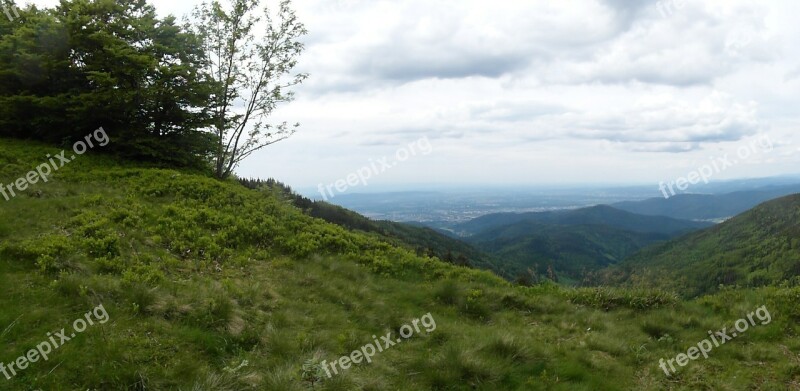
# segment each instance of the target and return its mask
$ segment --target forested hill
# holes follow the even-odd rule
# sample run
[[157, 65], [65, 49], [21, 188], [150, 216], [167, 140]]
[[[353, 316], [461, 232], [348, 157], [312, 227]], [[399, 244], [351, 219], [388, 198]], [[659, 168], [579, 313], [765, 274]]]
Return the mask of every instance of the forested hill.
[[580, 283], [587, 274], [617, 263], [639, 250], [654, 243], [667, 240], [673, 236], [659, 233], [644, 233], [628, 231], [604, 225], [556, 225], [524, 221], [491, 229], [465, 239], [476, 247], [502, 260], [505, 266], [519, 276], [525, 276], [534, 282], [546, 278], [562, 283], [571, 284]]
[[712, 228], [691, 234], [669, 242], [646, 249], [626, 260], [619, 268], [615, 268], [606, 275], [606, 282], [620, 281], [674, 289], [690, 296], [716, 291], [721, 286], [755, 287], [785, 283], [800, 284], [800, 193], [767, 202]]
[[455, 229], [465, 241], [501, 260], [506, 269], [523, 280], [538, 281], [545, 278], [568, 284], [578, 284], [591, 274], [607, 266], [616, 264], [637, 251], [649, 245], [675, 237], [688, 232], [708, 227], [712, 223], [678, 220], [667, 217], [639, 215], [602, 205], [579, 209], [544, 212], [522, 213], [503, 213], [486, 215], [458, 225]]

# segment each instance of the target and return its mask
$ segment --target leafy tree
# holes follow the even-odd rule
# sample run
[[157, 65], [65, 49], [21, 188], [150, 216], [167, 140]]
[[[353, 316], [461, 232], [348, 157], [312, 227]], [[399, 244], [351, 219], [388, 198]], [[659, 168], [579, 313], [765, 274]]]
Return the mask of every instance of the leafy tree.
[[20, 138], [31, 138], [49, 141], [59, 141], [68, 133], [67, 106], [66, 92], [74, 88], [77, 82], [70, 68], [68, 34], [64, 26], [60, 25], [51, 10], [39, 10], [31, 6], [22, 12], [23, 19], [10, 21], [4, 17], [0, 17], [0, 136]]
[[62, 23], [67, 26], [71, 50], [71, 65], [83, 83], [73, 100], [74, 106], [70, 108], [71, 121], [88, 130], [99, 121], [112, 129], [110, 135], [118, 145], [127, 147], [122, 152], [160, 161], [176, 160], [180, 164], [187, 164], [194, 158], [201, 158], [209, 151], [211, 140], [199, 130], [210, 118], [204, 107], [210, 93], [210, 83], [201, 73], [203, 57], [200, 41], [176, 25], [173, 16], [159, 21], [153, 7], [144, 0], [63, 0], [57, 10]]
[[[226, 179], [238, 164], [254, 152], [291, 136], [300, 124], [291, 126], [286, 123], [270, 124], [265, 121], [279, 104], [291, 101], [294, 95], [290, 88], [301, 83], [307, 78], [306, 74], [294, 72], [298, 57], [304, 48], [299, 39], [307, 33], [303, 24], [299, 22], [288, 0], [281, 1], [274, 17], [269, 7], [265, 7], [262, 14], [257, 16], [260, 0], [231, 0], [230, 8], [226, 9], [219, 1], [214, 0], [196, 7], [194, 14], [194, 30], [203, 40], [206, 55], [205, 70], [214, 80], [213, 91], [209, 106], [213, 117], [212, 126], [217, 137], [217, 145], [214, 154], [214, 170], [217, 177]], [[265, 31], [258, 32], [259, 26], [265, 26]], [[234, 106], [242, 106], [240, 111]]]
[[202, 72], [202, 46], [197, 38], [176, 23], [173, 17], [157, 19], [154, 8], [144, 0], [62, 0], [56, 8], [39, 10], [31, 6], [23, 12], [24, 23], [0, 22], [0, 99], [0, 135], [59, 143], [70, 143], [102, 125], [113, 142], [104, 149], [126, 156], [179, 165], [203, 165], [215, 143], [213, 137], [201, 129], [207, 126], [210, 116], [205, 107], [211, 93], [210, 82]]

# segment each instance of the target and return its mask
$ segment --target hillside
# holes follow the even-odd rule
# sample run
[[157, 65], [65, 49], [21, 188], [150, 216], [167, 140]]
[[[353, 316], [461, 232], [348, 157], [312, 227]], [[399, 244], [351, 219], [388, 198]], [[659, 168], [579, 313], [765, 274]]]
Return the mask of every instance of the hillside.
[[629, 201], [612, 204], [613, 207], [630, 212], [643, 215], [662, 216], [668, 216], [679, 219], [696, 220], [716, 220], [731, 217], [744, 212], [763, 202], [794, 193], [800, 192], [800, 184], [768, 186], [752, 190], [734, 192], [723, 194], [680, 194], [666, 199], [662, 197], [653, 198], [641, 201]]
[[[800, 364], [794, 351], [800, 348], [798, 288], [768, 288], [726, 291], [694, 301], [682, 301], [673, 295], [653, 290], [567, 289], [547, 284], [531, 287], [514, 286], [489, 273], [448, 264], [362, 233], [311, 217], [271, 192], [250, 190], [233, 181], [219, 181], [204, 174], [156, 168], [87, 154], [78, 158], [9, 201], [0, 202], [0, 363], [26, 363], [22, 356], [49, 339], [48, 333], [67, 334], [47, 358], [16, 366], [15, 376], [0, 377], [0, 390], [602, 390], [665, 389], [788, 389], [800, 383]], [[761, 324], [669, 377], [659, 368], [659, 359], [674, 357], [708, 335], [766, 303], [773, 316], [768, 324]], [[18, 141], [0, 140], [0, 183], [9, 184], [60, 150]], [[406, 339], [329, 378], [322, 367], [382, 337], [394, 337], [422, 317], [422, 329]], [[93, 309], [102, 305], [108, 316], [70, 338], [69, 331]]]
[[458, 225], [455, 229], [465, 235], [474, 235], [487, 230], [524, 221], [555, 225], [603, 225], [629, 231], [643, 233], [679, 234], [711, 226], [709, 223], [686, 221], [660, 216], [644, 216], [621, 210], [605, 205], [598, 205], [592, 207], [570, 210], [564, 210], [545, 212], [513, 213], [502, 213], [483, 216]]
[[800, 193], [764, 203], [715, 227], [646, 249], [627, 260], [617, 269], [609, 272], [605, 277], [612, 280], [621, 278], [625, 281], [674, 289], [692, 296], [717, 290], [719, 285], [753, 287], [789, 283], [796, 286], [800, 281], [800, 210]]
[[277, 197], [289, 200], [292, 204], [310, 216], [315, 217], [351, 230], [356, 230], [375, 235], [380, 239], [413, 250], [419, 255], [425, 255], [438, 258], [449, 263], [489, 270], [508, 279], [513, 278], [514, 274], [508, 271], [501, 261], [488, 254], [483, 252], [464, 242], [448, 236], [428, 227], [389, 221], [378, 221], [367, 218], [343, 207], [323, 201], [315, 201], [295, 193], [290, 187], [274, 180], [263, 181], [250, 179], [241, 179], [240, 182], [248, 188], [274, 191]]

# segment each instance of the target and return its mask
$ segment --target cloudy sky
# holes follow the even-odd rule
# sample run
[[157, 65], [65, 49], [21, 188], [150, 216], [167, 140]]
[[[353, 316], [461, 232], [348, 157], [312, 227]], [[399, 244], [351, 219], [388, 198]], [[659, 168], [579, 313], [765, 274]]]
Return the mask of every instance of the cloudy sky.
[[[714, 175], [713, 180], [800, 173], [800, 50], [798, 46], [800, 2], [792, 0], [715, 1], [693, 0], [630, 1], [626, 0], [545, 1], [524, 0], [295, 0], [298, 15], [310, 31], [299, 67], [311, 77], [297, 92], [297, 100], [279, 110], [277, 118], [303, 124], [298, 134], [255, 155], [237, 170], [241, 176], [273, 177], [299, 188], [332, 183], [383, 158], [395, 163], [398, 150], [405, 149], [410, 157], [373, 177], [370, 187], [405, 186], [410, 190], [421, 184], [473, 184], [654, 183], [673, 180], [729, 154], [737, 163]], [[198, 2], [193, 0], [154, 0], [160, 14], [184, 15]], [[429, 140], [431, 153], [422, 153], [419, 140]], [[750, 151], [745, 158], [735, 158], [742, 148]], [[407, 145], [417, 142], [416, 155]]]

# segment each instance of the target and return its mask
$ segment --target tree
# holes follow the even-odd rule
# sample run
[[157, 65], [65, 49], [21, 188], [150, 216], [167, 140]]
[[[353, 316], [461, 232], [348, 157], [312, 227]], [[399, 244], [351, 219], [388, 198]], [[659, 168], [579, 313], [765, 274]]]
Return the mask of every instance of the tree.
[[[295, 97], [291, 88], [303, 82], [308, 76], [302, 73], [293, 74], [297, 58], [304, 48], [299, 39], [308, 33], [303, 24], [299, 22], [289, 0], [281, 1], [274, 17], [268, 7], [264, 7], [262, 16], [256, 15], [260, 0], [233, 0], [230, 9], [225, 9], [219, 1], [214, 0], [209, 3], [204, 3], [195, 9], [193, 27], [196, 33], [203, 41], [206, 55], [205, 70], [214, 82], [212, 95], [209, 107], [212, 113], [212, 127], [218, 142], [213, 159], [215, 175], [220, 178], [227, 178], [238, 164], [254, 152], [293, 135], [300, 124], [291, 126], [286, 123], [270, 124], [265, 122], [279, 104], [291, 101]], [[260, 26], [265, 28], [260, 34], [257, 30]], [[241, 105], [243, 109], [235, 110], [235, 105]]]
[[57, 12], [70, 37], [70, 57], [71, 68], [81, 82], [71, 93], [70, 121], [84, 129], [91, 129], [94, 121], [109, 125], [116, 152], [120, 155], [183, 165], [197, 165], [210, 150], [210, 136], [199, 130], [209, 125], [210, 115], [205, 107], [211, 93], [211, 80], [207, 80], [202, 73], [204, 58], [200, 39], [176, 25], [174, 17], [157, 18], [154, 7], [143, 0], [62, 0]]
[[553, 268], [552, 265], [548, 265], [547, 271], [547, 275], [549, 279], [555, 282], [559, 282], [558, 277]]
[[174, 165], [204, 167], [217, 142], [206, 130], [211, 117], [205, 108], [211, 92], [211, 82], [205, 78], [202, 67], [204, 59], [199, 38], [175, 23], [174, 17], [158, 18], [153, 7], [144, 0], [62, 0], [55, 8], [39, 10], [30, 5], [24, 12], [24, 23], [0, 18], [0, 135], [69, 144], [102, 124], [113, 142], [103, 149], [127, 157]]

